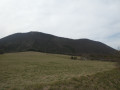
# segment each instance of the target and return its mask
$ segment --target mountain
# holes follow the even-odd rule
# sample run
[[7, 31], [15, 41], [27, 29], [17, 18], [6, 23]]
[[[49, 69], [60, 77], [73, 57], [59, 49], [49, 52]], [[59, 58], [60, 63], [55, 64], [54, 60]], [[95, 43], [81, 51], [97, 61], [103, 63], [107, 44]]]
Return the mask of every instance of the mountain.
[[39, 32], [30, 32], [26, 33], [18, 33], [10, 35], [1, 39], [0, 40], [0, 49], [4, 50], [6, 52], [13, 52], [30, 51], [35, 51], [51, 53], [68, 54], [72, 54], [77, 55], [85, 53], [92, 53], [103, 54], [107, 54], [115, 52], [116, 50], [102, 43], [97, 41], [93, 41], [88, 39], [71, 39], [60, 37], [59, 37], [52, 35]]

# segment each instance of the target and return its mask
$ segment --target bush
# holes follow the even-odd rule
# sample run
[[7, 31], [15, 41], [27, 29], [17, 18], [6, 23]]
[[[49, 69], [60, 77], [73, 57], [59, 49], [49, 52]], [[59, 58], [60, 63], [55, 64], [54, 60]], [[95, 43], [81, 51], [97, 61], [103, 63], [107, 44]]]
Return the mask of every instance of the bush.
[[0, 52], [0, 54], [4, 54], [4, 50], [1, 49]]
[[71, 59], [76, 60], [78, 58], [75, 56], [71, 56]]

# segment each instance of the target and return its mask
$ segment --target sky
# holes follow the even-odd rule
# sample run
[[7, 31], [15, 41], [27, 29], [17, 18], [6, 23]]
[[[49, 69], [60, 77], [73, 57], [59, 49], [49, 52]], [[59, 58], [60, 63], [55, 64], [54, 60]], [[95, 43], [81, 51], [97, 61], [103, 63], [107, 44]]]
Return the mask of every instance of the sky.
[[120, 45], [120, 0], [0, 0], [0, 38], [2, 38], [8, 35], [15, 33], [35, 31], [37, 31], [52, 34], [57, 36], [75, 39], [87, 38], [93, 40], [102, 42], [112, 47], [117, 49]]

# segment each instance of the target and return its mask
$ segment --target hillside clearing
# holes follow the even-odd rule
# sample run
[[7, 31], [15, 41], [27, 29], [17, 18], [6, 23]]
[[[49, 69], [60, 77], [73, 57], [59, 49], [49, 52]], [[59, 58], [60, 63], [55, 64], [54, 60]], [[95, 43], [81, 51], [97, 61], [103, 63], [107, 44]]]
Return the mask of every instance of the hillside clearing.
[[68, 80], [74, 77], [78, 77], [90, 75], [100, 72], [112, 70], [112, 69], [116, 68], [115, 64], [117, 63], [113, 62], [94, 61], [86, 60], [88, 61], [72, 60], [69, 58], [71, 57], [66, 55], [50, 54], [35, 52], [21, 52], [19, 53], [7, 53], [9, 54], [0, 55], [0, 89], [5, 90], [11, 90], [15, 88], [20, 89], [24, 89], [25, 87], [26, 86], [38, 84], [47, 83], [55, 83], [53, 82]]

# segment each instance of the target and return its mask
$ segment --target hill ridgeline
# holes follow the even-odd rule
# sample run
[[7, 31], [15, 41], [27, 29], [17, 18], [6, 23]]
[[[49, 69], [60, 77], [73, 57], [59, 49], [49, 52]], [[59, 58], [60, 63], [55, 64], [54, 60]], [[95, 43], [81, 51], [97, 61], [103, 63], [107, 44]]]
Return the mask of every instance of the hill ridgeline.
[[100, 42], [87, 39], [71, 39], [67, 38], [59, 37], [52, 35], [39, 32], [29, 32], [27, 33], [18, 33], [10, 35], [1, 39], [0, 40], [0, 49], [4, 50], [6, 52], [13, 52], [30, 51], [36, 51], [50, 53], [68, 54], [72, 54], [76, 55], [83, 54], [89, 54], [93, 53], [100, 54], [109, 54], [115, 52], [116, 50]]

